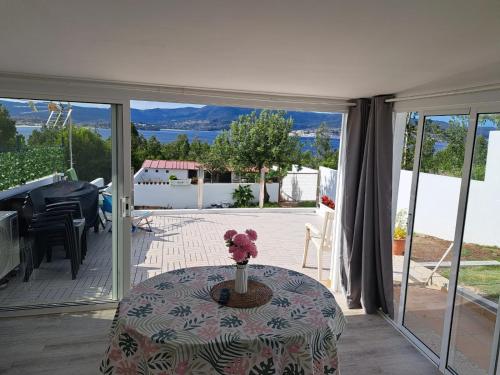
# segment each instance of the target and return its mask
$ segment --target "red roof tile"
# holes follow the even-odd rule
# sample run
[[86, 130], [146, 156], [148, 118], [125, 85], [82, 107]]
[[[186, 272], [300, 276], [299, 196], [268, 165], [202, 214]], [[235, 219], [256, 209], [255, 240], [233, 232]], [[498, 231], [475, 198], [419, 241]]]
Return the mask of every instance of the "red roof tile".
[[194, 161], [190, 161], [168, 160], [145, 160], [143, 163], [142, 168], [147, 169], [157, 169], [180, 170], [195, 170], [199, 168], [200, 164]]

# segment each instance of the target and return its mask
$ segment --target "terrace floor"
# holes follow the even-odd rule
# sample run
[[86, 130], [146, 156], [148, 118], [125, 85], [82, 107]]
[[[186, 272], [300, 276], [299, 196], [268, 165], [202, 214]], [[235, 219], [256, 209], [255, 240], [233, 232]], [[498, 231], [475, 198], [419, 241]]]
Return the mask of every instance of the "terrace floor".
[[[176, 213], [154, 216], [152, 221], [153, 233], [138, 230], [132, 233], [131, 278], [134, 285], [157, 274], [184, 267], [229, 264], [233, 262], [229, 257], [222, 238], [225, 231], [232, 228], [240, 231], [249, 228], [255, 229], [259, 236], [257, 243], [259, 251], [259, 257], [251, 262], [277, 265], [302, 272], [316, 278], [314, 249], [312, 245], [308, 260], [308, 268], [301, 268], [304, 240], [304, 224], [309, 222], [320, 227], [322, 220], [311, 210], [284, 211], [271, 209], [260, 212], [232, 212], [228, 210], [209, 212], [180, 214]], [[110, 232], [102, 231], [96, 234], [90, 231], [88, 237], [88, 254], [81, 266], [76, 280], [71, 280], [69, 259], [64, 259], [64, 252], [54, 252], [52, 263], [42, 262], [39, 269], [34, 270], [28, 282], [22, 282], [19, 276], [11, 278], [7, 287], [0, 289], [0, 307], [5, 308], [23, 305], [52, 304], [93, 300], [110, 299], [112, 279], [111, 271], [112, 257], [111, 245], [112, 237]], [[324, 253], [324, 268], [329, 266], [330, 253]], [[323, 270], [323, 278], [328, 278], [328, 269]]]

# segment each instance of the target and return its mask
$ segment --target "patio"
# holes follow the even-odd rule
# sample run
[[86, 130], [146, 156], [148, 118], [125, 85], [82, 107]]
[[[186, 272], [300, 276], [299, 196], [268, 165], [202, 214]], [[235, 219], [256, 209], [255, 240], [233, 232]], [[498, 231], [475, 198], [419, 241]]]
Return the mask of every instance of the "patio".
[[[305, 223], [309, 222], [320, 228], [322, 220], [313, 209], [297, 209], [287, 210], [271, 209], [259, 211], [235, 212], [230, 209], [206, 211], [199, 213], [167, 213], [153, 217], [153, 233], [138, 230], [132, 234], [131, 278], [133, 285], [157, 274], [184, 267], [227, 264], [234, 263], [229, 257], [222, 236], [227, 229], [243, 230], [249, 228], [255, 229], [260, 237], [257, 241], [260, 256], [253, 262], [280, 266], [302, 272], [312, 277], [316, 278], [315, 260], [314, 251], [309, 251], [308, 268], [301, 268], [304, 241]], [[95, 300], [106, 300], [110, 298], [112, 281], [111, 233], [103, 230], [96, 234], [90, 231], [88, 235], [88, 254], [81, 267], [76, 280], [71, 280], [69, 261], [60, 255], [55, 256], [51, 263], [43, 262], [39, 269], [34, 270], [29, 282], [22, 282], [19, 277], [11, 280], [6, 288], [0, 291], [0, 310], [7, 310], [14, 306], [42, 304], [55, 304]], [[324, 253], [324, 266], [329, 264], [329, 253]], [[323, 278], [328, 278], [328, 270], [324, 269]]]

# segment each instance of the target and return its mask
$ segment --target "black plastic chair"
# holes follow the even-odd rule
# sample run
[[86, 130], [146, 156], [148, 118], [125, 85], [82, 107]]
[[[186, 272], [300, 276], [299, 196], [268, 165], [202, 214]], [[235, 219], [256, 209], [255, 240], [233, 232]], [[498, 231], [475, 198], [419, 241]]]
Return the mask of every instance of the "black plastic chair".
[[67, 255], [70, 259], [71, 263], [71, 267], [72, 279], [75, 279], [81, 262], [81, 250], [78, 245], [75, 227], [71, 213], [67, 211], [59, 212], [45, 212], [34, 215], [28, 230], [30, 234], [34, 236], [37, 250], [35, 258], [36, 262], [33, 267], [38, 268], [45, 255], [49, 263], [52, 257], [52, 246], [61, 245], [65, 248]]
[[80, 202], [76, 200], [67, 200], [69, 201], [64, 201], [52, 203], [46, 205], [46, 212], [70, 212], [72, 215], [73, 223], [77, 231], [77, 237], [79, 245], [81, 249], [81, 262], [85, 258], [87, 251], [87, 235], [88, 229], [86, 225], [81, 206]]

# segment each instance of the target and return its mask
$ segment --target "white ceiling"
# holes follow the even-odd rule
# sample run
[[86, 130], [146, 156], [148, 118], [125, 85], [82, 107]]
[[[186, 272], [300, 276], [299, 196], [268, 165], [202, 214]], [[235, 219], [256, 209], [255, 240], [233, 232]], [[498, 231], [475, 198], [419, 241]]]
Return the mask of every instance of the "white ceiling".
[[2, 0], [0, 7], [0, 71], [178, 86], [345, 98], [404, 92], [416, 88], [422, 89], [443, 80], [456, 86], [475, 84], [479, 75], [486, 82], [500, 82], [500, 0], [310, 0], [210, 0], [22, 0]]

